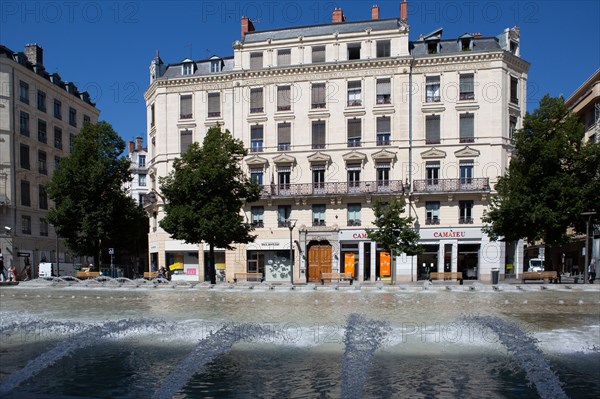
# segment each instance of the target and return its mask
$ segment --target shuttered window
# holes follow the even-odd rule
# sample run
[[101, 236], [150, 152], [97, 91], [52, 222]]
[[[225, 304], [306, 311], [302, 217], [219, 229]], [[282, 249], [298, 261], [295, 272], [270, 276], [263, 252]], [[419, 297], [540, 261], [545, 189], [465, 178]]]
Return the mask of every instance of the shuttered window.
[[315, 63], [325, 62], [326, 58], [326, 50], [325, 46], [316, 46], [312, 47], [312, 62]]
[[219, 117], [221, 116], [220, 107], [220, 93], [208, 93], [208, 117]]
[[474, 100], [474, 74], [460, 74], [460, 95], [459, 100]]
[[251, 152], [262, 152], [263, 150], [263, 126], [261, 125], [254, 125], [252, 126], [251, 127]]
[[252, 88], [250, 91], [250, 113], [260, 113], [264, 112], [263, 101], [263, 88]]
[[460, 114], [460, 118], [459, 135], [460, 143], [470, 143], [474, 142], [474, 114], [468, 113], [464, 114]]
[[317, 109], [326, 108], [326, 83], [313, 83], [311, 89], [311, 109]]
[[253, 69], [258, 69], [263, 68], [263, 53], [261, 52], [254, 52], [250, 54], [250, 68]]
[[181, 95], [180, 100], [180, 119], [190, 119], [193, 117], [192, 108], [192, 95], [190, 94], [188, 95]]
[[193, 136], [192, 131], [187, 129], [180, 132], [180, 153], [183, 154], [187, 151], [188, 147], [192, 144]]
[[325, 148], [325, 121], [312, 121], [312, 149], [321, 149]]
[[278, 149], [281, 151], [286, 151], [290, 149], [291, 139], [291, 124], [286, 122], [278, 124]]
[[348, 106], [362, 106], [361, 93], [361, 80], [357, 81], [349, 81], [348, 84]]
[[355, 119], [349, 119], [347, 123], [348, 143], [348, 147], [361, 147], [361, 119], [353, 118]]
[[277, 111], [286, 111], [291, 110], [291, 86], [277, 86]]
[[426, 144], [440, 144], [440, 115], [431, 115], [426, 117]]
[[378, 117], [376, 123], [377, 145], [380, 146], [386, 145], [390, 145], [391, 125], [391, 118], [384, 116], [382, 117]]
[[279, 49], [277, 53], [277, 65], [280, 66], [287, 66], [291, 64], [291, 50], [289, 49]]
[[376, 86], [376, 91], [377, 99], [376, 97], [377, 104], [391, 104], [391, 81], [388, 77], [384, 79], [377, 79]]

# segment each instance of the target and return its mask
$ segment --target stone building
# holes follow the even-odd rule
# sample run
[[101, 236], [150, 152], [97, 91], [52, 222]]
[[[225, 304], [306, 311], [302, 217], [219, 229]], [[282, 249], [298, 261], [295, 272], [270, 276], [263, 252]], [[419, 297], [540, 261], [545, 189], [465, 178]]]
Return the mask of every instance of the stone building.
[[[256, 227], [257, 241], [230, 251], [221, 251], [217, 266], [224, 280], [232, 281], [235, 272], [260, 272], [271, 282], [290, 281], [290, 244], [293, 252], [293, 282], [318, 282], [322, 271], [351, 271], [357, 281], [414, 281], [427, 278], [431, 271], [461, 271], [464, 277], [489, 281], [492, 268], [499, 268], [501, 276], [521, 272], [522, 245], [491, 241], [481, 230], [481, 220], [499, 175], [505, 172], [513, 148], [512, 131], [520, 125], [526, 109], [526, 83], [529, 64], [520, 57], [520, 32], [516, 27], [491, 37], [473, 33], [446, 40], [441, 29], [410, 41], [406, 2], [401, 2], [400, 17], [379, 19], [379, 7], [373, 6], [370, 20], [346, 21], [342, 9], [336, 9], [329, 24], [256, 31], [251, 20], [242, 17], [242, 38], [233, 44], [233, 56], [191, 60], [165, 65], [158, 55], [150, 65], [150, 85], [145, 94], [148, 116], [149, 170], [151, 190], [159, 192], [158, 178], [171, 172], [172, 162], [193, 142], [202, 142], [208, 127], [219, 125], [243, 141], [250, 153], [243, 161], [248, 174], [263, 186], [261, 201], [246, 205], [241, 211]], [[426, 252], [418, 257], [400, 256], [392, 263], [389, 254], [367, 238], [365, 228], [372, 227], [374, 202], [394, 196], [407, 200], [407, 213], [414, 217]], [[205, 247], [175, 241], [159, 227], [162, 211], [160, 195], [153, 195], [146, 207], [151, 217], [149, 243], [151, 260], [157, 265], [184, 262], [186, 272], [203, 280]]]

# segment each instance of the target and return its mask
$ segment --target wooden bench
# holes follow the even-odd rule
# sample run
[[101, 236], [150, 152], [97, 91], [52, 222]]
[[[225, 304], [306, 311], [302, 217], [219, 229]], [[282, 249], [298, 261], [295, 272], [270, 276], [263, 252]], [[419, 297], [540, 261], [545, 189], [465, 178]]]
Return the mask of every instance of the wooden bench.
[[546, 283], [547, 283], [554, 280], [558, 280], [558, 275], [557, 271], [541, 271], [537, 272], [524, 272], [523, 275], [522, 280], [523, 284], [524, 284], [526, 280], [543, 280], [545, 284]]
[[249, 281], [262, 282], [264, 281], [263, 276], [263, 274], [258, 272], [247, 272], [241, 273], [234, 273], [234, 281], [236, 284], [239, 280], [243, 280], [249, 282]]
[[149, 279], [149, 280], [157, 277], [158, 276], [158, 272], [144, 272], [144, 274], [143, 278], [145, 279]]
[[353, 282], [353, 277], [351, 272], [335, 273], [330, 273], [322, 272], [321, 275], [321, 281], [323, 286], [326, 279], [332, 282], [335, 280], [339, 281], [348, 280], [351, 286]]
[[76, 277], [79, 279], [87, 279], [96, 278], [100, 276], [100, 274], [99, 272], [79, 271], [76, 273]]
[[430, 280], [457, 280], [459, 281], [463, 279], [463, 277], [462, 272], [431, 272], [430, 275]]

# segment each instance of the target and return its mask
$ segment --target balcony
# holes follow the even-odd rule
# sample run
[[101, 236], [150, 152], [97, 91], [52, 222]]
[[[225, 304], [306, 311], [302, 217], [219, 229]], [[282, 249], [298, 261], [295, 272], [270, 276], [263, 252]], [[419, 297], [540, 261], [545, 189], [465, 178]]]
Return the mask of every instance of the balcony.
[[252, 221], [252, 226], [255, 228], [264, 228], [264, 221], [260, 220], [261, 221]]
[[474, 100], [475, 96], [474, 97], [474, 92], [461, 92], [459, 95], [459, 100], [462, 101], [470, 101]]
[[428, 218], [425, 220], [425, 224], [428, 225], [439, 225], [441, 220], [436, 217], [433, 218]]
[[399, 180], [388, 180], [384, 181], [339, 182], [310, 183], [290, 184], [282, 184], [262, 185], [261, 198], [265, 199], [270, 198], [320, 197], [340, 195], [370, 195], [402, 193], [404, 189], [403, 182]]
[[221, 116], [221, 112], [220, 111], [218, 112], [208, 112], [208, 118], [216, 118]]
[[472, 217], [460, 217], [458, 222], [460, 223], [458, 224], [473, 224], [473, 222], [474, 222]]
[[489, 178], [469, 178], [463, 179], [457, 178], [459, 179], [437, 179], [415, 180], [413, 182], [413, 191], [415, 194], [422, 193], [439, 193], [462, 192], [490, 192]]
[[323, 227], [321, 226], [326, 226], [326, 224], [325, 220], [320, 220], [314, 219], [312, 225], [315, 227], [319, 227], [317, 226]]
[[348, 220], [347, 225], [348, 226], [361, 226], [361, 221], [359, 220], [354, 220], [350, 219], [352, 220]]
[[348, 100], [347, 105], [349, 107], [357, 107], [362, 106], [362, 100]]
[[264, 112], [264, 108], [262, 107], [252, 107], [254, 108], [250, 108], [250, 113], [254, 114], [255, 113], [262, 113]]
[[325, 109], [326, 107], [326, 103], [312, 103], [311, 105], [311, 109]]

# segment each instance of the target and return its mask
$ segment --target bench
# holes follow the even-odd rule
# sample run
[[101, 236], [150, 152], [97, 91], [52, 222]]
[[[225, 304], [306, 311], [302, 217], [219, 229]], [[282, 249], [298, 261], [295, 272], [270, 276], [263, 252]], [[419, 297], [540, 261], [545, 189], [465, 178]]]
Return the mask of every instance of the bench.
[[321, 275], [321, 281], [323, 286], [325, 281], [325, 280], [329, 280], [331, 282], [335, 280], [339, 281], [348, 280], [351, 286], [353, 282], [353, 277], [351, 272], [336, 273], [332, 273], [322, 272]]
[[526, 280], [542, 280], [546, 283], [553, 281], [558, 281], [558, 275], [557, 271], [540, 271], [538, 272], [523, 272], [522, 281], [524, 285]]
[[79, 279], [87, 279], [96, 278], [100, 276], [100, 274], [99, 272], [79, 271], [77, 272], [76, 273], [76, 277]]
[[462, 272], [431, 272], [430, 275], [430, 280], [457, 280], [459, 281], [463, 279], [463, 277]]
[[144, 272], [144, 274], [143, 278], [145, 279], [149, 279], [149, 280], [157, 277], [158, 276], [158, 272]]
[[239, 280], [243, 280], [249, 282], [249, 281], [262, 282], [264, 281], [263, 276], [263, 274], [258, 272], [247, 272], [241, 273], [234, 273], [234, 281], [236, 284]]

